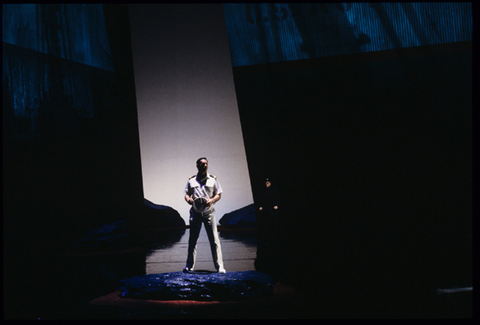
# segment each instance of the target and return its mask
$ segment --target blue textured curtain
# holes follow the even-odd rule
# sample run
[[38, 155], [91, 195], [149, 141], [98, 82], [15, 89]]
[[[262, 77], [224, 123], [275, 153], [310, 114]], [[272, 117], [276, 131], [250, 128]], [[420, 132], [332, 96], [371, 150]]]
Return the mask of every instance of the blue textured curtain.
[[249, 3], [243, 4], [233, 3], [225, 4], [224, 9], [233, 66], [240, 66], [357, 53], [465, 41], [471, 41], [473, 20], [472, 3], [430, 3], [324, 3]]
[[2, 75], [3, 95], [4, 141], [22, 138], [36, 138], [41, 136], [71, 133], [86, 119], [91, 120], [98, 117], [100, 112], [108, 108], [112, 101], [111, 95], [114, 82], [114, 72], [102, 4], [7, 4], [2, 6], [3, 46], [3, 71]]

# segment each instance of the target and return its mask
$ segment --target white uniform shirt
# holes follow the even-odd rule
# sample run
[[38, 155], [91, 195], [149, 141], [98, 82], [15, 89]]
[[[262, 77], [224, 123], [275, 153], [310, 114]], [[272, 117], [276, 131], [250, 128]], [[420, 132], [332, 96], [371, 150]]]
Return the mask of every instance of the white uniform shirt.
[[[184, 193], [189, 195], [194, 200], [199, 197], [209, 198], [213, 198], [217, 194], [224, 193], [216, 177], [207, 173], [206, 180], [203, 186], [201, 180], [197, 180], [197, 175], [192, 176], [188, 181], [185, 188]], [[212, 209], [213, 211], [213, 204]]]

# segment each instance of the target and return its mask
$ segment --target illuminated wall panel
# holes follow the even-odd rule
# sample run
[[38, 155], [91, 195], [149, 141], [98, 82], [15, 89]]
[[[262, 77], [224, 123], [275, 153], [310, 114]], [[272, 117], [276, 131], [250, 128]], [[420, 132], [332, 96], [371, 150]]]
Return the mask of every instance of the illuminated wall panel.
[[183, 190], [189, 177], [197, 172], [195, 165], [196, 159], [205, 156], [210, 160], [209, 172], [217, 176], [224, 190], [222, 200], [216, 204], [217, 222], [224, 214], [253, 203], [250, 183], [233, 81], [232, 69], [222, 5], [129, 5], [130, 16], [141, 151], [144, 193], [145, 198], [157, 204], [168, 205], [177, 210], [188, 224], [188, 207], [183, 198]]

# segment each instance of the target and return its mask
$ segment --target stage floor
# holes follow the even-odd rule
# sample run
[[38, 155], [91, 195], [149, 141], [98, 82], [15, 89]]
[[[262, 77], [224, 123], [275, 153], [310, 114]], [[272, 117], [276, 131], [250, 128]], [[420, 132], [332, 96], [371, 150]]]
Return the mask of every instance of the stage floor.
[[[219, 235], [222, 251], [224, 266], [227, 271], [251, 271], [255, 270], [254, 262], [257, 254], [257, 231], [253, 230], [220, 230]], [[189, 229], [185, 229], [185, 231], [179, 232], [174, 242], [163, 242], [149, 246], [146, 253], [145, 264], [146, 265], [145, 274], [168, 273], [182, 271], [185, 266], [186, 261], [189, 235]], [[200, 270], [215, 271], [208, 239], [204, 227], [202, 227], [199, 238], [197, 242], [197, 252], [195, 269]], [[161, 228], [154, 233], [152, 229], [150, 236], [154, 236], [163, 237]], [[173, 230], [164, 230], [171, 232]]]

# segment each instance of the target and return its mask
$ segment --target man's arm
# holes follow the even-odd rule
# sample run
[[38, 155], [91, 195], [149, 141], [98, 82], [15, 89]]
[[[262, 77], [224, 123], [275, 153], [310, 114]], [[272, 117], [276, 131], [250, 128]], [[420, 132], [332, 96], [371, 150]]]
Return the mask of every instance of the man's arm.
[[220, 200], [221, 198], [221, 193], [217, 193], [213, 198], [208, 199], [206, 203], [207, 203], [209, 207], [214, 203]]
[[188, 204], [193, 205], [193, 200], [194, 202], [192, 195], [193, 197], [193, 192], [190, 186], [189, 187], [189, 182], [187, 182], [184, 192], [185, 193], [184, 198], [185, 200]]
[[191, 205], [193, 204], [193, 200], [189, 194], [185, 194], [184, 198], [187, 203]]

